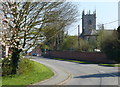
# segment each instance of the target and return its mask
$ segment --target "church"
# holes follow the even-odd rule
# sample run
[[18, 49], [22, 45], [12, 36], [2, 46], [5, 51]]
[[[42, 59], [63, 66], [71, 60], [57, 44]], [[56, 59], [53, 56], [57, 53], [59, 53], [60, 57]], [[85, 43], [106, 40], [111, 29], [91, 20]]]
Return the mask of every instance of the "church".
[[95, 39], [97, 35], [95, 34], [97, 33], [96, 28], [96, 12], [95, 10], [92, 14], [90, 11], [86, 14], [84, 10], [83, 9], [82, 16], [82, 33], [80, 37], [86, 40]]

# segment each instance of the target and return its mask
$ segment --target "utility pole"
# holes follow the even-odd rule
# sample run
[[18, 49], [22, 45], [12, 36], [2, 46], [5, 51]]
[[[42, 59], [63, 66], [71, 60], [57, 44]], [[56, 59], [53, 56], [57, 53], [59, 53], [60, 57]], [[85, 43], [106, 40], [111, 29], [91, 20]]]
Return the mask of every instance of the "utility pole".
[[80, 50], [80, 25], [78, 25], [78, 50]]

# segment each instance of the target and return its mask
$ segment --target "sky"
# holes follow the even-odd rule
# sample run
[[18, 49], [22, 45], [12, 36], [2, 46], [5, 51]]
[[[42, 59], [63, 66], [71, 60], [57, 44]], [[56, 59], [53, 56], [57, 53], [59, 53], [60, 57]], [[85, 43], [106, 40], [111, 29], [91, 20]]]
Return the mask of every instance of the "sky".
[[[77, 2], [73, 1], [75, 2], [72, 1], [73, 4], [76, 5], [80, 16], [78, 17], [81, 18], [82, 18], [82, 15], [81, 15], [84, 8], [86, 14], [90, 9], [91, 13], [93, 13], [93, 10], [94, 12], [96, 8], [96, 18], [97, 16], [96, 21], [96, 25], [101, 24], [105, 24], [105, 29], [114, 29], [118, 27], [118, 21], [115, 20], [118, 20], [118, 1], [114, 1], [102, 2], [93, 2], [94, 0], [90, 2], [84, 1], [75, 1]], [[76, 35], [78, 34], [77, 30], [77, 26], [79, 25], [81, 26], [80, 28], [80, 32], [82, 32], [82, 27], [81, 29], [82, 25], [81, 27], [82, 23], [82, 20], [78, 20], [78, 21], [74, 23], [70, 26], [69, 25], [68, 34], [71, 35]], [[113, 22], [114, 23], [109, 23], [109, 22]], [[115, 22], [112, 21], [117, 21]], [[96, 0], [98, 1], [100, 0]], [[107, 23], [109, 24], [106, 24]]]

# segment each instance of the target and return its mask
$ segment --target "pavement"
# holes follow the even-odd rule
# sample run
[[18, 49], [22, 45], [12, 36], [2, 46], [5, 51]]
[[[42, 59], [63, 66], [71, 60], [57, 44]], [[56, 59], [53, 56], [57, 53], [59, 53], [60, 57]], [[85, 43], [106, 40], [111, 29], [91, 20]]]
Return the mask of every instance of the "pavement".
[[120, 78], [120, 73], [118, 67], [114, 67], [100, 66], [97, 64], [83, 64], [70, 62], [66, 61], [62, 61], [58, 60], [45, 58], [39, 57], [32, 57], [32, 61], [33, 60], [37, 62], [41, 63], [52, 69], [52, 70], [55, 74], [52, 78], [33, 84], [34, 85], [101, 85], [99, 86], [105, 85], [118, 86], [120, 80], [119, 76]]

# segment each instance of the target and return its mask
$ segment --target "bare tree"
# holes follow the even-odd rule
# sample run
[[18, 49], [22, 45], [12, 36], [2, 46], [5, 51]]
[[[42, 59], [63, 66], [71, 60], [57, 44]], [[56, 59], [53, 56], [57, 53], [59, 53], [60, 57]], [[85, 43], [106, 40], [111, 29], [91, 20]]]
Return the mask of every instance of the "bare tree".
[[[43, 32], [41, 32], [45, 26], [49, 23], [53, 23], [53, 18], [51, 19], [53, 13], [51, 12], [56, 10], [55, 9], [59, 11], [59, 9], [58, 8], [62, 6], [59, 6], [65, 3], [63, 2], [1, 2], [1, 7], [2, 5], [1, 11], [3, 14], [4, 15], [3, 24], [4, 25], [3, 28], [4, 29], [2, 35], [2, 43], [9, 46], [12, 50], [11, 65], [12, 63], [12, 70], [11, 74], [16, 74], [17, 66], [18, 68], [18, 63], [20, 56], [20, 52], [24, 51], [23, 50], [23, 49], [27, 49], [27, 50], [34, 46], [38, 45], [43, 39]], [[51, 13], [51, 15], [49, 14], [47, 13]], [[59, 21], [56, 19], [55, 19], [55, 20]], [[66, 18], [67, 20], [67, 15]], [[66, 15], [65, 13], [64, 15]], [[60, 19], [59, 20], [60, 22]]]
[[[64, 34], [66, 27], [73, 23], [77, 21], [78, 14], [77, 7], [71, 3], [69, 2], [65, 3], [64, 3], [57, 6], [57, 8], [56, 8], [51, 11], [46, 13], [45, 17], [49, 22], [49, 20], [53, 20], [53, 22], [51, 23], [47, 23], [47, 26], [44, 27], [44, 34], [46, 38], [47, 42], [46, 40], [46, 44], [52, 49], [56, 50], [60, 49], [61, 46], [63, 42]], [[54, 34], [54, 38], [53, 36]]]

